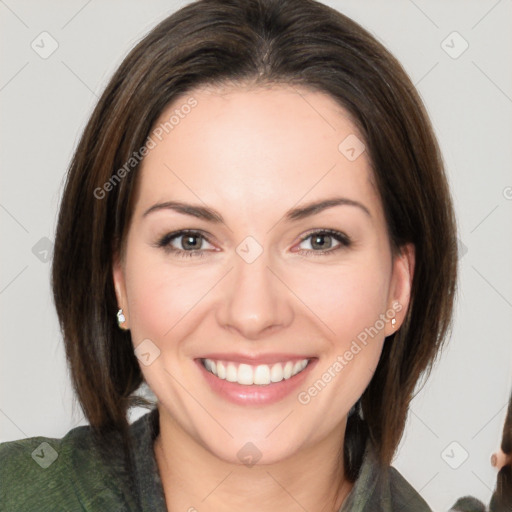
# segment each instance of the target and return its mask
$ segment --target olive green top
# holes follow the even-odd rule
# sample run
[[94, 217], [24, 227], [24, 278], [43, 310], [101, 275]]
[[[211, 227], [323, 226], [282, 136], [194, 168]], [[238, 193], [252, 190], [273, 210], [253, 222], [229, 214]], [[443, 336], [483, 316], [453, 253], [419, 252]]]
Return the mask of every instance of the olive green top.
[[[39, 436], [0, 444], [0, 512], [73, 512], [77, 511], [98, 512], [140, 511], [145, 512], [167, 512], [163, 489], [153, 449], [153, 442], [159, 430], [158, 409], [154, 408], [131, 424], [130, 429], [135, 438], [134, 451], [134, 470], [131, 475], [124, 468], [121, 450], [115, 451], [106, 464], [93, 440], [90, 426], [80, 426], [72, 429], [62, 438], [58, 439]], [[339, 512], [432, 512], [426, 503], [394, 467], [381, 468], [377, 463], [373, 452], [368, 443], [359, 476]]]

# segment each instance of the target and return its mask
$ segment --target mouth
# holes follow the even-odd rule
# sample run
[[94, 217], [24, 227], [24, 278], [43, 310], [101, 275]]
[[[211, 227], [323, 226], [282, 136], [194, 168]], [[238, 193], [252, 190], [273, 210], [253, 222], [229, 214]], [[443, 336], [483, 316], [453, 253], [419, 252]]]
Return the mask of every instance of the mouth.
[[305, 385], [305, 380], [318, 361], [318, 357], [309, 357], [278, 354], [257, 359], [239, 356], [235, 354], [210, 354], [210, 356], [194, 359], [209, 388], [219, 397], [235, 404], [245, 406], [261, 406], [274, 404], [288, 397], [302, 385]]
[[265, 386], [287, 380], [305, 370], [305, 369], [312, 360], [307, 358], [298, 360], [291, 360], [267, 364], [254, 365], [229, 361], [217, 360], [206, 358], [202, 358], [200, 361], [204, 368], [219, 379], [224, 380], [246, 386]]

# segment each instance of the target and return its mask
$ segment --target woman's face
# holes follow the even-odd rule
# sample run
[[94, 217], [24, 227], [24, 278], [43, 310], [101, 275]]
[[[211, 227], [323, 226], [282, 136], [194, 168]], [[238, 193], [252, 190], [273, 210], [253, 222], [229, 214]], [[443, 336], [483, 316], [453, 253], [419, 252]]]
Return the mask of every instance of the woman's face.
[[[164, 112], [153, 133], [149, 152], [144, 160], [124, 257], [113, 266], [118, 303], [123, 308], [144, 377], [174, 428], [222, 460], [240, 463], [248, 457], [266, 464], [279, 461], [333, 437], [342, 442], [347, 414], [369, 383], [377, 366], [385, 338], [399, 327], [407, 310], [414, 258], [411, 249], [393, 258], [380, 199], [372, 183], [369, 157], [347, 113], [327, 94], [282, 86], [271, 89], [199, 89], [179, 99]], [[332, 199], [331, 207], [305, 208]]]

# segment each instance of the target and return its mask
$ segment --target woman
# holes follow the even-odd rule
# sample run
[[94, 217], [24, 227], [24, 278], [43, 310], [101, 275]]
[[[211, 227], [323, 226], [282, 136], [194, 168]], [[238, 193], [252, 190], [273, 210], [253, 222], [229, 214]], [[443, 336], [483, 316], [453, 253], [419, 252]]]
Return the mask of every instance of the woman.
[[[1, 499], [9, 510], [55, 510], [192, 510], [429, 511], [427, 503], [390, 464], [404, 430], [409, 405], [419, 378], [429, 371], [446, 338], [451, 322], [456, 278], [456, 236], [453, 209], [438, 146], [422, 102], [402, 67], [366, 30], [336, 11], [312, 0], [289, 1], [255, 0], [238, 1], [204, 0], [188, 5], [155, 27], [124, 60], [101, 97], [74, 155], [61, 205], [53, 261], [53, 291], [75, 390], [90, 426], [73, 429], [62, 439], [33, 438], [2, 444]], [[145, 402], [135, 394], [144, 381], [158, 398], [157, 407], [130, 426], [126, 420], [129, 408]]]

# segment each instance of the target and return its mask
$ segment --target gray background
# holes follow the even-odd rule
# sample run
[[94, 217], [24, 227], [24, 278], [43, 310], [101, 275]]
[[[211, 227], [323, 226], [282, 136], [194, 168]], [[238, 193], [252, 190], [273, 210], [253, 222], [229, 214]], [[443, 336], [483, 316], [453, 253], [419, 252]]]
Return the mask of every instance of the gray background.
[[[325, 2], [361, 23], [398, 57], [418, 88], [426, 104], [443, 151], [457, 211], [461, 248], [459, 293], [452, 339], [432, 374], [413, 401], [406, 432], [393, 464], [437, 511], [447, 510], [459, 496], [470, 493], [487, 502], [495, 483], [496, 472], [489, 464], [490, 455], [498, 446], [512, 382], [511, 376], [512, 250], [511, 224], [512, 204], [512, 29], [512, 4], [510, 0], [435, 1], [419, 0], [367, 1], [346, 0]], [[86, 423], [73, 397], [49, 285], [51, 247], [65, 172], [84, 125], [106, 83], [127, 52], [156, 23], [188, 2], [162, 1], [26, 1], [0, 0], [0, 48], [2, 63], [0, 74], [1, 144], [0, 234], [2, 243], [0, 275], [1, 346], [0, 369], [0, 442], [38, 435], [61, 437], [72, 427]], [[42, 58], [40, 53], [51, 49], [52, 39], [59, 45], [52, 55]], [[132, 420], [145, 411], [135, 410]], [[44, 30], [52, 36], [39, 36]]]

